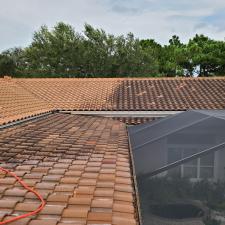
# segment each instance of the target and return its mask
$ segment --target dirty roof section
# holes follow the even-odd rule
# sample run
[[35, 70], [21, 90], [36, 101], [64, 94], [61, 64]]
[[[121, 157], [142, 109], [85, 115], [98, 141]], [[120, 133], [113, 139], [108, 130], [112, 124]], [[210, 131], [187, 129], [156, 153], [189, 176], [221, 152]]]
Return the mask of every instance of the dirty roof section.
[[[41, 224], [46, 225], [80, 224], [84, 225], [89, 224], [109, 224], [120, 225], [129, 224], [131, 225], [136, 224], [136, 213], [134, 205], [134, 193], [131, 175], [127, 135], [125, 124], [109, 118], [71, 115], [55, 113], [36, 120], [20, 124], [0, 131], [0, 166], [10, 169], [22, 178], [29, 185], [33, 187], [44, 197], [47, 202], [46, 206], [38, 215], [21, 220], [19, 224], [28, 225], [37, 225]], [[4, 173], [0, 173], [0, 221], [8, 219], [10, 215], [16, 215], [31, 211], [38, 207], [39, 202], [32, 193], [29, 193], [25, 190], [11, 177], [6, 177]]]
[[103, 110], [112, 111], [134, 111], [173, 110], [177, 111], [191, 109], [225, 109], [225, 78], [102, 78], [95, 78], [81, 79], [73, 78], [69, 79], [63, 78], [51, 79], [47, 78], [39, 79], [8, 79], [0, 79], [0, 124], [34, 115], [54, 109], [67, 110], [72, 110], [99, 111]]

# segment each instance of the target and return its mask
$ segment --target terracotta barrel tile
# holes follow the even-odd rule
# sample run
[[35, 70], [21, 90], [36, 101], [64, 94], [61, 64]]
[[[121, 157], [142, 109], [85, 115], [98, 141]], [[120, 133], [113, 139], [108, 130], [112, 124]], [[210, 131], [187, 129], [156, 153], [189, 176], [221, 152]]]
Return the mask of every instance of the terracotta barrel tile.
[[88, 215], [88, 220], [91, 221], [98, 221], [111, 222], [112, 220], [112, 213], [98, 212], [89, 212]]
[[137, 225], [136, 221], [135, 220], [135, 219], [121, 217], [117, 216], [113, 216], [112, 221], [114, 225], [123, 225], [127, 224], [132, 225]]
[[87, 208], [68, 208], [64, 210], [62, 216], [64, 218], [87, 218], [88, 213], [89, 209]]
[[90, 195], [94, 193], [95, 189], [95, 187], [91, 186], [79, 186], [75, 191], [76, 194], [83, 194]]
[[115, 183], [112, 181], [98, 181], [96, 187], [107, 188], [114, 188]]
[[7, 200], [1, 199], [0, 202], [0, 208], [4, 208], [2, 209], [7, 208], [14, 208], [17, 202], [18, 201], [11, 200]]
[[46, 204], [42, 211], [41, 210], [40, 214], [49, 215], [61, 215], [65, 207], [60, 205], [56, 205]]
[[54, 193], [50, 195], [49, 195], [47, 200], [49, 203], [52, 202], [63, 202], [67, 203], [70, 196], [70, 195], [62, 193]]
[[18, 203], [15, 208], [15, 210], [20, 211], [25, 211], [30, 212], [36, 210], [40, 205], [40, 203], [34, 204], [36, 203]]
[[78, 197], [71, 197], [69, 200], [69, 204], [74, 205], [72, 204], [77, 205], [90, 205], [92, 200], [92, 198], [90, 197], [83, 196], [85, 197], [80, 197], [76, 196]]
[[35, 188], [38, 189], [42, 189], [53, 190], [55, 188], [56, 184], [54, 183], [47, 182], [44, 182], [36, 184]]
[[[30, 220], [32, 219], [30, 218], [23, 218], [23, 219], [10, 223], [10, 225], [28, 225]], [[11, 216], [6, 216], [8, 217], [4, 217], [4, 220], [8, 220], [14, 218]]]
[[111, 181], [115, 180], [115, 174], [100, 174], [98, 178], [99, 180], [104, 181]]
[[112, 208], [113, 203], [113, 199], [111, 198], [112, 199], [108, 198], [96, 198], [94, 199], [93, 200], [91, 206], [91, 207], [106, 208]]
[[65, 174], [66, 170], [67, 169], [51, 169], [47, 172], [50, 174], [61, 175]]
[[134, 211], [134, 208], [132, 204], [128, 205], [119, 203], [114, 203], [113, 206], [113, 211], [115, 211], [125, 213], [132, 213], [133, 215]]
[[81, 179], [79, 182], [80, 185], [84, 186], [88, 185], [86, 186], [96, 186], [97, 181], [95, 180], [97, 179], [91, 179], [83, 178], [85, 179]]
[[16, 183], [16, 182], [15, 178], [11, 178], [7, 177], [8, 178], [0, 178], [0, 185], [4, 184], [9, 185]]
[[96, 188], [95, 193], [94, 191], [94, 196], [107, 197], [112, 197], [114, 193], [114, 189], [108, 188]]
[[133, 193], [133, 187], [131, 185], [125, 184], [116, 184], [115, 187], [116, 192], [117, 191], [126, 192]]
[[24, 197], [28, 191], [26, 189], [12, 188], [13, 189], [6, 190], [4, 194], [6, 195], [4, 196], [13, 196], [20, 197]]
[[55, 175], [47, 175], [42, 178], [43, 181], [59, 181], [62, 177], [62, 175], [58, 175], [54, 174]]
[[126, 178], [116, 177], [116, 183], [121, 184], [127, 184], [131, 185], [132, 183], [130, 178]]
[[26, 174], [24, 177], [24, 179], [40, 179], [44, 176], [43, 175], [42, 173], [29, 173], [31, 174]]
[[131, 193], [122, 192], [116, 191], [115, 190], [114, 195], [115, 200], [121, 201], [125, 201], [132, 202], [133, 201], [133, 197]]
[[65, 171], [65, 176], [73, 176], [77, 177], [81, 176], [81, 175], [83, 171], [70, 170], [66, 172]]
[[92, 179], [90, 178], [96, 179], [99, 175], [99, 173], [92, 173], [84, 172], [82, 175], [83, 178], [89, 178]]
[[66, 225], [70, 224], [79, 225], [86, 225], [87, 219], [88, 218], [74, 218], [70, 217], [72, 218], [66, 217], [68, 218], [62, 218], [60, 223], [56, 225]]
[[31, 225], [55, 225], [59, 222], [56, 220], [33, 220], [28, 224]]
[[54, 191], [57, 192], [73, 192], [75, 190], [76, 186], [77, 185], [71, 184], [60, 184], [62, 185], [58, 185], [56, 186]]
[[60, 181], [60, 183], [65, 184], [77, 184], [79, 180], [79, 178], [73, 177], [63, 177]]

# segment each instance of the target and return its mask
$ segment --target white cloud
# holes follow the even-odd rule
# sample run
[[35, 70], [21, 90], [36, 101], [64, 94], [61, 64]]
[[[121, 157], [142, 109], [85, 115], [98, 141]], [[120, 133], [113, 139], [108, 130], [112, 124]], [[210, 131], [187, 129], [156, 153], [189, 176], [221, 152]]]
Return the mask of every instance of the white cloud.
[[13, 0], [0, 0], [1, 5], [0, 12], [0, 50], [16, 46], [26, 46], [32, 41], [32, 33], [42, 25], [46, 24], [51, 27], [57, 22], [62, 21], [69, 23], [74, 26], [77, 31], [82, 32], [84, 23], [86, 22], [96, 27], [105, 29], [107, 32], [115, 34], [125, 34], [132, 31], [138, 38], [155, 38], [157, 42], [166, 43], [173, 34], [179, 35], [184, 42], [197, 33], [203, 33], [217, 39], [223, 39], [225, 36], [225, 31], [220, 19], [215, 19], [217, 14], [221, 12], [225, 14], [225, 0], [200, 0], [196, 1], [184, 0], [63, 0], [21, 0], [17, 1]]

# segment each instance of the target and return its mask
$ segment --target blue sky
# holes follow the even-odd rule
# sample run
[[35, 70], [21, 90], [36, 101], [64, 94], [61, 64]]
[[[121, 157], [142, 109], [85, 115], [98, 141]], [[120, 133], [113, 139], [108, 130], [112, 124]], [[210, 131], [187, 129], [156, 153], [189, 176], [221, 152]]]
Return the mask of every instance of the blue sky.
[[90, 24], [98, 28], [102, 28], [108, 32], [118, 35], [133, 32], [137, 38], [153, 38], [157, 41], [163, 44], [167, 43], [169, 38], [174, 34], [179, 35], [182, 41], [186, 42], [191, 37], [198, 33], [202, 33], [218, 40], [224, 40], [225, 34], [225, 0], [197, 0], [193, 1], [187, 0], [16, 0], [0, 0], [1, 5], [0, 12], [0, 51], [4, 50], [11, 47], [19, 46], [23, 47], [29, 45], [32, 40], [32, 35], [34, 31], [38, 29], [41, 25], [45, 24], [52, 28], [56, 22], [63, 21], [74, 26], [75, 30], [81, 33], [85, 22]]

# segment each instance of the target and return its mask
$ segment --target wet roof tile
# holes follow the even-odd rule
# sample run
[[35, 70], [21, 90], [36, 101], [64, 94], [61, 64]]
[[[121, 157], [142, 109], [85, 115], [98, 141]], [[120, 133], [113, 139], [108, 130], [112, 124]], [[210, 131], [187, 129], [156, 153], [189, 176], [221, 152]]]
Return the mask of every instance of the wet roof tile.
[[[1, 155], [0, 162], [0, 166], [8, 165], [12, 170], [28, 183], [33, 185], [36, 190], [43, 196], [47, 203], [43, 210], [37, 215], [33, 216], [26, 220], [21, 220], [18, 224], [27, 224], [31, 225], [42, 224], [50, 225], [53, 224], [112, 224], [116, 225], [128, 222], [131, 224], [137, 224], [136, 213], [134, 202], [134, 187], [131, 179], [128, 143], [125, 124], [109, 118], [70, 115], [58, 113], [45, 116], [41, 119], [23, 123], [0, 131], [0, 149]], [[15, 214], [21, 214], [32, 211], [40, 204], [36, 197], [22, 188], [14, 179], [1, 173], [0, 178], [1, 184], [0, 201], [1, 221]]]

